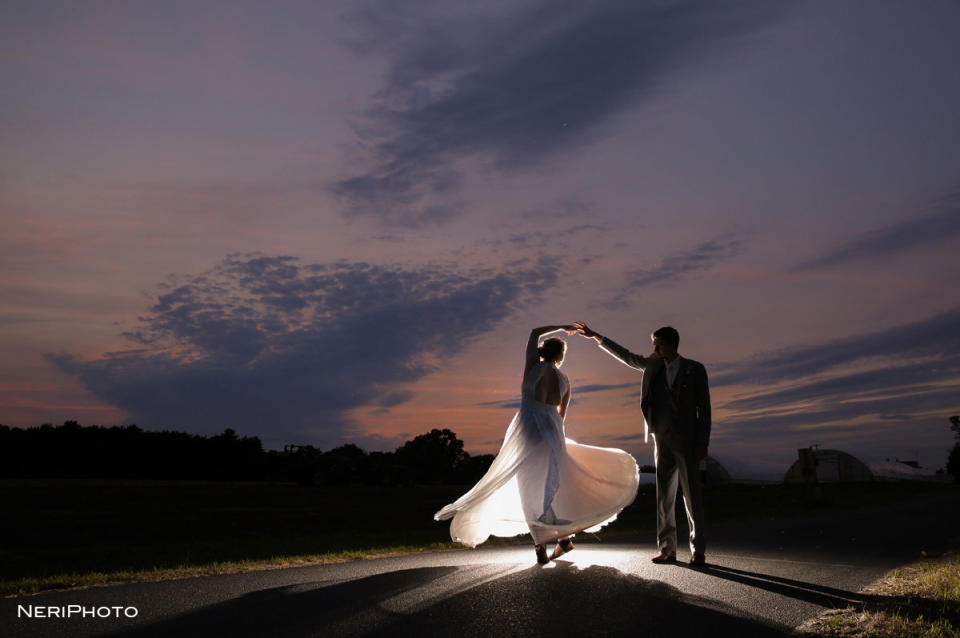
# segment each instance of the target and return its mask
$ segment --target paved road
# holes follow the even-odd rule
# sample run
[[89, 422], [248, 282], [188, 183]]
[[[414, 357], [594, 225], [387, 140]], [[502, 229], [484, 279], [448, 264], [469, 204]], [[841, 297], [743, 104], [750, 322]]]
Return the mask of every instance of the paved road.
[[[648, 562], [655, 549], [650, 538], [582, 539], [574, 552], [543, 568], [535, 564], [532, 548], [514, 547], [444, 552], [329, 565], [96, 588], [0, 600], [0, 636], [260, 636], [437, 635], [441, 636], [638, 635], [646, 637], [700, 635], [780, 636], [821, 610], [863, 600], [857, 590], [894, 567], [943, 548], [947, 539], [960, 535], [960, 490], [937, 497], [894, 505], [780, 521], [768, 521], [713, 527], [706, 569], [696, 570], [683, 565], [657, 566]], [[136, 618], [17, 618], [19, 609], [28, 606], [136, 607]]]

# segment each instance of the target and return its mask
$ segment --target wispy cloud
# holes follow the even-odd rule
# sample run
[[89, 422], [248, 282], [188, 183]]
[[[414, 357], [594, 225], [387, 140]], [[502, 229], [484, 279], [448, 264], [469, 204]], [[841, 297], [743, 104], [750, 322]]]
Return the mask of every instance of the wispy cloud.
[[710, 269], [719, 263], [735, 256], [741, 252], [742, 246], [742, 239], [731, 234], [725, 234], [714, 239], [703, 243], [691, 250], [668, 256], [654, 267], [636, 269], [628, 275], [628, 288], [633, 289], [644, 287], [653, 284], [673, 281], [693, 272]]
[[97, 397], [130, 413], [138, 424], [216, 433], [227, 426], [260, 434], [272, 445], [294, 442], [336, 444], [353, 430], [347, 411], [363, 406], [386, 409], [409, 400], [412, 395], [402, 386], [434, 370], [433, 360], [457, 354], [494, 318], [511, 312], [518, 301], [528, 302], [555, 283], [560, 265], [546, 260], [505, 271], [464, 271], [448, 266], [405, 268], [349, 262], [303, 264], [291, 256], [232, 255], [206, 273], [174, 278], [163, 285], [149, 315], [140, 319], [143, 327], [126, 335], [148, 349], [114, 353], [87, 362], [69, 354], [48, 354], [49, 361], [76, 377]]
[[944, 382], [955, 380], [960, 376], [960, 356], [955, 356], [945, 361], [924, 361], [909, 365], [902, 365], [845, 374], [806, 382], [790, 383], [788, 388], [730, 400], [725, 407], [737, 410], [755, 410], [807, 404], [814, 401], [840, 400], [848, 402], [854, 399], [872, 400], [878, 398], [886, 398], [905, 392], [914, 393], [935, 390]]
[[771, 4], [762, 2], [706, 3], [649, 3], [630, 1], [597, 3], [543, 2], [493, 17], [471, 8], [469, 21], [449, 17], [451, 13], [411, 14], [396, 3], [378, 3], [361, 12], [357, 20], [365, 35], [359, 48], [389, 55], [391, 66], [360, 135], [371, 152], [370, 166], [332, 185], [333, 192], [344, 198], [351, 214], [374, 214], [389, 222], [415, 225], [457, 214], [458, 160], [478, 156], [501, 169], [520, 169], [610, 134], [599, 126], [630, 105], [653, 97], [672, 75], [705, 60], [713, 60], [771, 19]]
[[935, 212], [867, 232], [853, 238], [825, 255], [797, 266], [792, 270], [799, 271], [828, 268], [853, 261], [905, 253], [918, 247], [948, 241], [955, 241], [960, 234], [960, 191], [956, 191], [938, 201], [935, 206]]
[[510, 409], [512, 410], [519, 409], [521, 403], [519, 398], [505, 400], [489, 401], [477, 403], [479, 407], [502, 409]]
[[[943, 434], [948, 434], [947, 418], [960, 389], [960, 383], [955, 383], [950, 386], [919, 391], [897, 390], [895, 396], [883, 396], [851, 401], [841, 399], [814, 404], [804, 409], [758, 411], [734, 415], [723, 422], [723, 433], [730, 438], [746, 439], [756, 436], [775, 438], [792, 433], [802, 432], [817, 433], [834, 433], [844, 430], [859, 432], [865, 439], [870, 437], [870, 428], [876, 427], [876, 421], [883, 421], [883, 428], [902, 428], [902, 421], [914, 420], [918, 414], [941, 413]], [[895, 415], [899, 418], [894, 419], [888, 418]], [[909, 433], [903, 432], [904, 438]]]
[[786, 380], [801, 378], [880, 357], [885, 357], [895, 361], [918, 360], [928, 357], [954, 357], [960, 355], [960, 307], [922, 320], [871, 333], [827, 340], [821, 343], [788, 348], [751, 357], [741, 362], [724, 364], [722, 373], [711, 376], [711, 385], [718, 386], [740, 383], [771, 384]]
[[[725, 416], [718, 436], [727, 443], [769, 439], [794, 440], [801, 444], [843, 442], [878, 455], [884, 452], [870, 442], [881, 434], [888, 447], [892, 441], [921, 437], [947, 442], [946, 417], [955, 410], [960, 390], [960, 308], [927, 319], [870, 334], [831, 340], [820, 344], [792, 348], [753, 357], [741, 363], [725, 365], [723, 371], [710, 379], [713, 387], [733, 386], [739, 394], [714, 407]], [[899, 427], [900, 437], [893, 434]]]
[[[577, 235], [587, 233], [597, 236], [607, 231], [607, 227], [594, 224], [580, 224], [567, 227], [533, 232], [519, 232], [509, 234], [506, 240], [512, 247], [530, 249], [547, 249], [551, 247], [570, 247], [569, 240]], [[499, 239], [493, 243], [500, 243]]]
[[576, 390], [578, 394], [586, 394], [633, 387], [637, 386], [637, 383], [631, 382], [632, 383], [612, 384], [591, 384], [579, 386], [576, 386]]
[[626, 283], [612, 295], [590, 305], [592, 308], [601, 307], [615, 307], [624, 305], [629, 295], [639, 289], [654, 285], [675, 282], [696, 272], [709, 270], [741, 253], [744, 240], [732, 233], [726, 233], [696, 246], [692, 249], [675, 253], [663, 258], [659, 263], [630, 271], [625, 274]]
[[[577, 397], [588, 394], [631, 387], [636, 387], [638, 383], [626, 383], [622, 384], [590, 384], [579, 386], [575, 385], [571, 387], [571, 392], [574, 397]], [[502, 400], [481, 402], [477, 404], [478, 406], [504, 409], [518, 409], [520, 405], [519, 397], [506, 400]]]

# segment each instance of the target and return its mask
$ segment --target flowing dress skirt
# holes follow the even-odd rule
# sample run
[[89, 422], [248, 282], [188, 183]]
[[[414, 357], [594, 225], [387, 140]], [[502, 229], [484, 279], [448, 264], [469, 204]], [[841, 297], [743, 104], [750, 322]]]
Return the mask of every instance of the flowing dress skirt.
[[580, 531], [593, 531], [614, 520], [619, 512], [634, 500], [638, 488], [639, 472], [635, 459], [626, 451], [580, 444], [564, 436], [563, 421], [555, 406], [525, 398], [507, 430], [501, 449], [483, 478], [467, 493], [435, 514], [435, 520], [452, 519], [450, 533], [453, 540], [469, 547], [476, 547], [491, 535], [508, 537], [530, 532], [536, 544], [548, 543]]

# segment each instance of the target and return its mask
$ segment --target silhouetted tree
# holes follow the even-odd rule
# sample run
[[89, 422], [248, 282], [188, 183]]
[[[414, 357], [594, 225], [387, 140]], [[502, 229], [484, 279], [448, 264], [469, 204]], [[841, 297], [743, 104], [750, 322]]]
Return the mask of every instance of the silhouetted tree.
[[458, 468], [468, 457], [463, 448], [463, 442], [449, 429], [433, 429], [428, 433], [418, 436], [407, 442], [396, 451], [397, 460], [407, 468], [408, 476], [417, 483], [442, 481], [449, 482], [455, 480]]
[[263, 449], [258, 437], [248, 437], [238, 438], [235, 431], [231, 428], [227, 428], [222, 434], [211, 437], [207, 446], [207, 462], [211, 476], [223, 480], [242, 480], [254, 477], [262, 477], [264, 464], [263, 459]]
[[347, 444], [323, 453], [320, 474], [320, 483], [325, 485], [338, 486], [346, 485], [356, 482], [360, 482], [362, 473], [365, 468], [366, 453], [360, 448], [354, 444]]
[[264, 456], [260, 440], [256, 437], [238, 437], [232, 429], [211, 438], [181, 432], [161, 431], [144, 431], [135, 425], [104, 427], [94, 425], [83, 427], [75, 421], [67, 421], [58, 428], [48, 424], [29, 429], [0, 427], [0, 476], [11, 478], [100, 478], [259, 480], [264, 479]]
[[361, 480], [365, 486], [393, 486], [401, 484], [405, 479], [405, 469], [397, 460], [395, 452], [385, 452], [375, 451], [367, 454]]
[[286, 448], [282, 456], [282, 470], [284, 478], [291, 479], [303, 486], [310, 486], [319, 484], [322, 480], [322, 476], [320, 470], [322, 451], [308, 445], [298, 446], [290, 446]]

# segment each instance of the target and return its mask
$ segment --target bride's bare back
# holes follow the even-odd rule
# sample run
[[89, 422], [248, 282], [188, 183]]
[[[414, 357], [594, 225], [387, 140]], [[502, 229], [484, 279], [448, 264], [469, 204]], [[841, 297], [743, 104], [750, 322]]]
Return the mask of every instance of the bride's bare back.
[[547, 366], [537, 383], [535, 387], [535, 399], [540, 402], [555, 405], [560, 405], [562, 398], [561, 384], [559, 375], [559, 371], [552, 366]]

